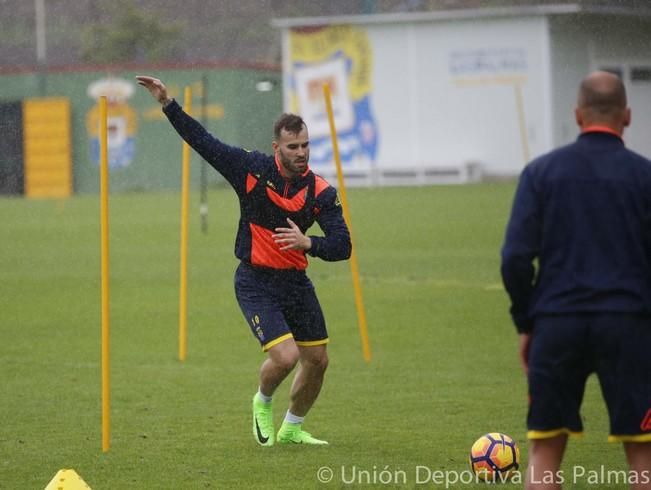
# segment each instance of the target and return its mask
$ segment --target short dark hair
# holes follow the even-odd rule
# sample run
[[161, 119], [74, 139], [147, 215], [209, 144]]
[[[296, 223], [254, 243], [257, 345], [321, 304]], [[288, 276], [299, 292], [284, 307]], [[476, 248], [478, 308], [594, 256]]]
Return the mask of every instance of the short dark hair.
[[626, 89], [621, 79], [614, 74], [604, 73], [598, 73], [599, 77], [586, 77], [582, 82], [579, 90], [578, 105], [593, 112], [595, 115], [604, 116], [611, 116], [626, 108], [627, 104]]
[[306, 125], [303, 119], [299, 116], [295, 114], [287, 113], [283, 113], [276, 121], [274, 124], [274, 136], [275, 140], [279, 140], [283, 129], [288, 132], [294, 134], [298, 134]]

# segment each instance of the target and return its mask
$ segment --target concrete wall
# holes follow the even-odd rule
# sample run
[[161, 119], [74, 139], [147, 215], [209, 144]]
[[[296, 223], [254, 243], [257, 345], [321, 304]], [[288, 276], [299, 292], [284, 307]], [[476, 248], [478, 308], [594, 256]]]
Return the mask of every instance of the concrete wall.
[[633, 115], [631, 127], [625, 131], [624, 139], [628, 147], [651, 158], [651, 80], [634, 80], [632, 74], [635, 69], [644, 68], [651, 72], [651, 22], [642, 19], [617, 17], [583, 16], [553, 16], [550, 21], [550, 31], [552, 62], [553, 141], [555, 145], [564, 144], [574, 140], [578, 133], [573, 111], [580, 81], [589, 72], [596, 69], [618, 70], [627, 88], [629, 102]]
[[[70, 97], [72, 115], [74, 191], [81, 193], [97, 193], [99, 184], [99, 171], [97, 163], [97, 135], [95, 115], [97, 101], [89, 93], [89, 88], [98, 82], [119, 79], [118, 96], [109, 110], [109, 125], [112, 129], [109, 135], [109, 157], [113, 164], [111, 171], [111, 191], [124, 191], [178, 189], [180, 185], [181, 153], [181, 141], [161, 112], [160, 107], [145, 90], [135, 85], [134, 76], [142, 71], [161, 78], [168, 86], [175, 97], [182, 102], [184, 86], [193, 86], [194, 117], [200, 118], [202, 79], [207, 81], [207, 109], [206, 126], [214, 134], [230, 144], [271, 152], [272, 123], [282, 110], [279, 82], [280, 74], [275, 70], [235, 69], [144, 69], [137, 72], [132, 70], [60, 72], [47, 74], [45, 95]], [[34, 73], [0, 74], [0, 100], [9, 101], [42, 95], [39, 75]], [[191, 172], [193, 186], [198, 186], [200, 157], [193, 153]], [[256, 84], [262, 80], [272, 80], [272, 90], [264, 92], [256, 90]], [[209, 168], [210, 184], [220, 180], [216, 172]]]
[[[377, 175], [413, 173], [422, 178], [476, 161], [489, 174], [517, 174], [528, 157], [546, 150], [552, 143], [549, 65], [549, 30], [545, 16], [531, 16], [437, 21], [369, 23], [356, 25], [333, 25], [306, 32], [284, 31], [284, 68], [285, 108], [303, 112], [312, 128], [320, 127], [317, 144], [329, 145], [323, 104], [312, 90], [301, 89], [302, 85], [315, 85], [320, 81], [334, 81], [339, 91], [334, 94], [335, 120], [338, 130], [343, 127], [345, 146], [363, 148], [344, 156], [343, 162], [349, 173], [368, 172]], [[362, 114], [367, 131], [358, 131], [360, 142], [352, 141], [356, 121], [351, 122], [351, 114], [358, 116], [361, 96], [358, 81], [366, 70], [370, 72], [363, 92], [369, 112]], [[325, 173], [332, 168], [331, 157], [319, 162], [312, 162]], [[364, 150], [364, 137], [375, 138], [375, 152]], [[516, 86], [520, 87], [522, 104], [518, 105]], [[332, 157], [325, 148], [322, 154]]]
[[542, 11], [520, 15], [501, 14], [482, 17], [411, 18], [367, 17], [312, 21], [307, 29], [283, 28], [284, 105], [287, 109], [303, 113], [313, 131], [314, 167], [323, 174], [333, 173], [332, 154], [322, 95], [317, 88], [324, 82], [333, 83], [333, 105], [345, 172], [363, 184], [444, 182], [447, 175], [464, 176], [461, 170], [471, 161], [479, 165], [483, 174], [517, 175], [529, 159], [575, 139], [577, 134], [573, 113], [579, 81], [590, 71], [599, 68], [619, 69], [627, 86], [634, 116], [632, 127], [625, 132], [626, 145], [646, 155], [651, 155], [651, 80], [633, 79], [634, 70], [651, 70], [651, 21], [624, 15], [597, 15], [570, 9]]
[[576, 16], [559, 16], [550, 19], [551, 65], [550, 74], [551, 72], [552, 85], [551, 89], [553, 146], [563, 145], [575, 140], [578, 133], [578, 129], [574, 117], [578, 88], [580, 82], [591, 69], [590, 52], [590, 39], [589, 32]]

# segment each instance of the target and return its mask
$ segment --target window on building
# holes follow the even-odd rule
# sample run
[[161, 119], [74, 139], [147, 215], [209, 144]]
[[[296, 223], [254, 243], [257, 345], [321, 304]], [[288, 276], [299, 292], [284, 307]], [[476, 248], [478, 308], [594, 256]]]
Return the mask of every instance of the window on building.
[[603, 71], [615, 74], [616, 75], [621, 79], [623, 79], [623, 71], [621, 67], [618, 67], [608, 66], [606, 67], [601, 67], [600, 70]]
[[632, 67], [630, 71], [630, 77], [632, 82], [651, 82], [651, 67]]

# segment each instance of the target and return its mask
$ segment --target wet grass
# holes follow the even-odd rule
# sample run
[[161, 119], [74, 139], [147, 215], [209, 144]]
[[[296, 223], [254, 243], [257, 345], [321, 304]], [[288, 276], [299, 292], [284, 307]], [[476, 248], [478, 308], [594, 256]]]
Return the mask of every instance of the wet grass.
[[[352, 189], [348, 191], [373, 357], [369, 365], [362, 358], [349, 264], [311, 261], [310, 274], [317, 289], [329, 325], [331, 363], [321, 397], [306, 421], [306, 429], [331, 442], [329, 447], [257, 447], [250, 433], [250, 399], [255, 390], [258, 367], [263, 358], [234, 298], [232, 278], [237, 262], [232, 253], [239, 206], [231, 190], [211, 190], [208, 234], [202, 234], [194, 203], [190, 235], [188, 358], [184, 363], [177, 361], [179, 249], [179, 196], [175, 194], [124, 194], [111, 197], [111, 449], [106, 454], [101, 451], [100, 370], [100, 281], [99, 208], [97, 196], [79, 196], [65, 201], [0, 199], [0, 489], [43, 488], [60, 468], [74, 468], [93, 489], [296, 488], [359, 486], [445, 487], [441, 475], [468, 479], [467, 455], [472, 442], [484, 432], [507, 432], [520, 443], [525, 462], [526, 385], [517, 360], [517, 337], [509, 319], [507, 299], [499, 280], [499, 250], [514, 188], [512, 183], [410, 188]], [[574, 470], [625, 469], [619, 445], [606, 445], [607, 418], [595, 381], [590, 380], [585, 401], [586, 437], [570, 446], [563, 472], [574, 488], [588, 488], [587, 474], [572, 483]], [[287, 403], [287, 382], [275, 397], [276, 417], [279, 423]], [[318, 480], [327, 476], [330, 468], [333, 479], [326, 485]], [[451, 488], [474, 487], [456, 482]]]

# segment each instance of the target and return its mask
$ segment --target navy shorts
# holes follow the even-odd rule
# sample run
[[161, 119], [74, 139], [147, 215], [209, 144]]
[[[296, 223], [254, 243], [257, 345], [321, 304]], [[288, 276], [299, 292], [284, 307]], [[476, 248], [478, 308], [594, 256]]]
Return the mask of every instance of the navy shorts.
[[239, 305], [254, 335], [260, 343], [264, 351], [289, 338], [293, 338], [298, 346], [309, 346], [327, 344], [328, 338], [324, 317], [312, 283], [304, 271], [290, 270], [277, 270], [255, 267], [243, 262], [237, 268], [235, 275], [235, 291]]
[[592, 373], [597, 374], [610, 419], [610, 441], [651, 441], [651, 317], [631, 314], [596, 314], [588, 314], [540, 316], [535, 319], [530, 345], [528, 378], [530, 401], [527, 423], [529, 439], [539, 439], [553, 437], [561, 433], [580, 434], [583, 430], [580, 409], [588, 376]]

